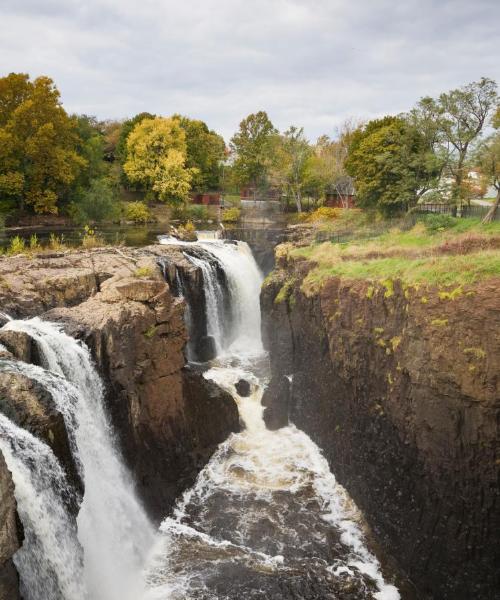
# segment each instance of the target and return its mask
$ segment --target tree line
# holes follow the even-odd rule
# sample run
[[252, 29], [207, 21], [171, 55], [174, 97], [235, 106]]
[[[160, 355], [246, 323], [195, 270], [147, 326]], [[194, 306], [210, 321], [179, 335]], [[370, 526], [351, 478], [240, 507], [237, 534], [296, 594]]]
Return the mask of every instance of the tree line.
[[500, 114], [496, 82], [483, 77], [480, 81], [440, 94], [438, 98], [424, 97], [408, 112], [363, 122], [352, 119], [345, 121], [338, 130], [335, 139], [323, 135], [312, 145], [306, 138], [302, 128], [292, 126], [280, 134], [263, 111], [253, 114], [241, 122], [239, 130], [230, 141], [234, 154], [233, 175], [237, 181], [263, 193], [274, 188], [295, 202], [299, 212], [304, 195], [320, 198], [331, 192], [347, 206], [347, 197], [355, 189], [357, 206], [379, 209], [387, 214], [411, 209], [421, 200], [461, 204], [484, 192], [488, 186], [494, 186], [497, 194], [494, 210], [498, 207], [500, 184]]
[[69, 115], [62, 106], [58, 89], [49, 77], [32, 79], [26, 74], [12, 73], [0, 79], [0, 205], [36, 213], [65, 213], [83, 222], [112, 218], [117, 209], [117, 195], [123, 190], [139, 192], [146, 201], [161, 201], [173, 205], [186, 203], [191, 193], [215, 190], [236, 191], [246, 187], [255, 194], [279, 197], [293, 203], [300, 212], [304, 196], [320, 199], [332, 193], [344, 204], [355, 189], [357, 204], [362, 207], [375, 207], [388, 214], [413, 208], [422, 198], [461, 204], [489, 185], [496, 187], [497, 197], [494, 209], [498, 206], [500, 185], [499, 177], [500, 117], [496, 82], [486, 78], [432, 98], [424, 97], [408, 112], [363, 122], [353, 119], [345, 121], [331, 138], [325, 134], [312, 143], [306, 138], [303, 128], [293, 125], [280, 133], [263, 110], [243, 118], [227, 149], [223, 138], [201, 121], [177, 114], [165, 117], [143, 112], [125, 121], [101, 121], [88, 115]]

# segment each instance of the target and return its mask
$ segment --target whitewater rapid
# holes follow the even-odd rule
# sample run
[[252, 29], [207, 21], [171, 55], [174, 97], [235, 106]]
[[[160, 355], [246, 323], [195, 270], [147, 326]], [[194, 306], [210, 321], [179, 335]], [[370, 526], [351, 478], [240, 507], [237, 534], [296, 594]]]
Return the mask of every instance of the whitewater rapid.
[[[261, 345], [259, 296], [262, 277], [247, 245], [243, 243], [231, 244], [210, 240], [198, 244], [217, 259], [224, 270], [230, 288], [232, 333], [225, 338], [220, 324], [222, 307], [213, 305], [222, 295], [207, 293], [206, 317], [218, 319], [220, 335], [217, 345], [219, 353], [204, 374], [231, 394], [237, 403], [243, 427], [241, 432], [230, 436], [219, 448], [199, 475], [195, 484], [179, 501], [173, 515], [163, 520], [147, 573], [148, 590], [143, 600], [210, 600], [292, 598], [327, 598], [346, 589], [357, 591], [356, 598], [374, 598], [378, 600], [396, 600], [400, 597], [396, 588], [384, 580], [379, 562], [366, 545], [362, 517], [345, 491], [337, 482], [320, 450], [304, 432], [292, 425], [273, 432], [266, 428], [263, 418], [262, 395], [269, 378], [268, 358]], [[217, 285], [215, 269], [206, 267], [202, 271], [206, 289]], [[242, 379], [250, 383], [252, 391], [248, 397], [239, 396], [235, 384]], [[195, 264], [203, 261], [196, 257]]]

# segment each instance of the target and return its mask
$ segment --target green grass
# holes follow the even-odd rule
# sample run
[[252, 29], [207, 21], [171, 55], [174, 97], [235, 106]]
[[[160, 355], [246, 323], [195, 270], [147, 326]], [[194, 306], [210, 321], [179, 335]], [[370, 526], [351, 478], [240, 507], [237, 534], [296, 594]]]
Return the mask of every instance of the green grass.
[[455, 285], [467, 285], [492, 277], [500, 277], [500, 253], [492, 250], [460, 255], [447, 255], [429, 258], [412, 259], [397, 257], [391, 257], [369, 260], [351, 260], [329, 263], [321, 262], [308, 274], [304, 282], [306, 289], [315, 287], [329, 277], [340, 276], [346, 278], [385, 282], [394, 279], [400, 279], [410, 284], [421, 283], [440, 286]]

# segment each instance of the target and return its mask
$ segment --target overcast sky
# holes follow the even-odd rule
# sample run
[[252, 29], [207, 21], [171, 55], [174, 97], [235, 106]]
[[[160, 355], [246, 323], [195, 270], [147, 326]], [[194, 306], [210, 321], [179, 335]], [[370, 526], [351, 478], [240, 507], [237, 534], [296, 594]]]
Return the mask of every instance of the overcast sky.
[[421, 95], [432, 95], [486, 76], [500, 80], [498, 29], [500, 6], [499, 0], [267, 0], [0, 0], [0, 74], [19, 71], [52, 76], [59, 88], [67, 111], [91, 114], [101, 118], [123, 118], [144, 111], [167, 115], [177, 112], [201, 119], [229, 139], [244, 115], [264, 109], [281, 130], [292, 124], [302, 125], [311, 141], [324, 132], [333, 136], [336, 126], [348, 116], [367, 118], [408, 109]]

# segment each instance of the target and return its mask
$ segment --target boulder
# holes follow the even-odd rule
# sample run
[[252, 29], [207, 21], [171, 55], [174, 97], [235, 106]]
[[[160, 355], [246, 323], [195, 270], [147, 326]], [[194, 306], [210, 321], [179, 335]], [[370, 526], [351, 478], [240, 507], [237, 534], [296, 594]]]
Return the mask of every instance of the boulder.
[[250, 383], [246, 380], [245, 379], [241, 379], [236, 382], [235, 387], [237, 392], [239, 396], [244, 397], [246, 397], [250, 396], [251, 391], [251, 387]]

